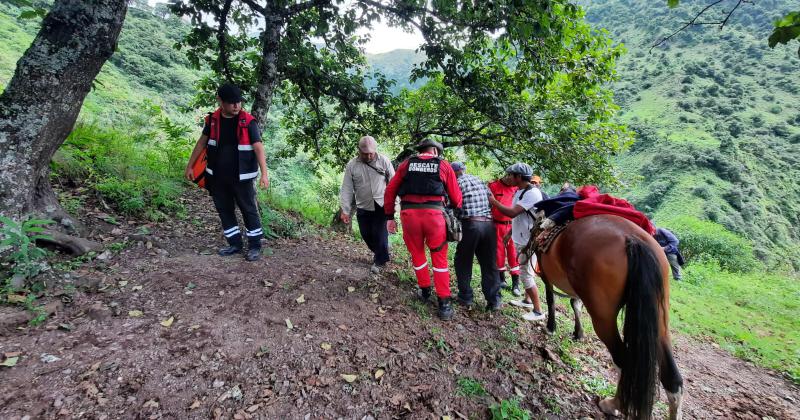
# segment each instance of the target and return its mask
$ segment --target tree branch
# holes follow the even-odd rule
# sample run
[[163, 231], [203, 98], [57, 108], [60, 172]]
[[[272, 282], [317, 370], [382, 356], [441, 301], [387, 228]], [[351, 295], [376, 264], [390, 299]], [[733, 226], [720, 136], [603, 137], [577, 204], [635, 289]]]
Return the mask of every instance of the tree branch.
[[651, 52], [654, 48], [658, 47], [681, 32], [692, 26], [707, 25], [720, 25], [721, 30], [727, 23], [732, 15], [739, 7], [743, 3], [752, 3], [752, 0], [738, 0], [736, 4], [723, 20], [712, 22], [698, 22], [699, 18], [705, 14], [708, 10], [721, 3], [726, 0], [715, 0], [715, 1], [707, 5], [696, 14], [690, 21], [686, 22], [683, 26], [672, 33], [656, 42], [650, 47], [649, 52]]
[[219, 49], [219, 56], [222, 66], [223, 73], [229, 82], [233, 82], [233, 78], [229, 66], [226, 37], [227, 27], [227, 20], [231, 5], [232, 0], [225, 0], [219, 16], [219, 27], [217, 33], [217, 37]]
[[331, 3], [327, 0], [311, 0], [306, 2], [294, 4], [287, 7], [283, 13], [284, 16], [291, 16], [312, 8], [326, 5]]
[[266, 8], [258, 4], [252, 0], [242, 0], [242, 2], [248, 5], [252, 9], [256, 11], [262, 15], [263, 16], [267, 17], [270, 13]]

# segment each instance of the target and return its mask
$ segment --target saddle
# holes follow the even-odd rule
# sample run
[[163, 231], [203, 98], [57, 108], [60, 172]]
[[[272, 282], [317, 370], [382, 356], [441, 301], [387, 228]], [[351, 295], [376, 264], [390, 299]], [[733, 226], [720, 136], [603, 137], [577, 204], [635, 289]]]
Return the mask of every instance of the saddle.
[[568, 226], [571, 220], [561, 224], [555, 224], [552, 220], [545, 217], [545, 211], [537, 211], [534, 216], [534, 224], [532, 228], [529, 242], [521, 251], [530, 257], [535, 254], [538, 255], [546, 254], [555, 240]]

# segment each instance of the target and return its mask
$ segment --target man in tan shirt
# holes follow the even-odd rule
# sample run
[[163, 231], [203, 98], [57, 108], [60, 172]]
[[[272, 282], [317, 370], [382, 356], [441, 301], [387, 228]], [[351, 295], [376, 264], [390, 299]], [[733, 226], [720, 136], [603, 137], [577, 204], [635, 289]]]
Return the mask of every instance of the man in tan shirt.
[[363, 136], [358, 143], [359, 155], [347, 163], [340, 192], [341, 220], [345, 223], [350, 224], [353, 209], [353, 202], [355, 201], [357, 219], [361, 235], [368, 247], [374, 254], [373, 264], [370, 271], [378, 274], [389, 260], [388, 233], [395, 233], [397, 228], [394, 220], [387, 220], [384, 211], [384, 194], [386, 186], [395, 172], [389, 158], [377, 152], [377, 141], [372, 136]]

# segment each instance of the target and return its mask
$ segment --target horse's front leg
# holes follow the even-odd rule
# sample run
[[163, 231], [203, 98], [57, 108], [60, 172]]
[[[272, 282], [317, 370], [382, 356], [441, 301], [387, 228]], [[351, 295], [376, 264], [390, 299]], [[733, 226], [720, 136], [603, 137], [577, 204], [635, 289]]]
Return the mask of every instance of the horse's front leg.
[[545, 286], [546, 298], [546, 302], [548, 307], [547, 328], [547, 332], [551, 334], [556, 331], [555, 309], [554, 298], [554, 293], [552, 284], [550, 283], [542, 277], [542, 280]]
[[575, 325], [573, 336], [574, 340], [580, 340], [584, 338], [584, 332], [582, 327], [581, 318], [581, 313], [583, 305], [581, 300], [574, 297], [570, 299], [570, 303], [574, 313]]

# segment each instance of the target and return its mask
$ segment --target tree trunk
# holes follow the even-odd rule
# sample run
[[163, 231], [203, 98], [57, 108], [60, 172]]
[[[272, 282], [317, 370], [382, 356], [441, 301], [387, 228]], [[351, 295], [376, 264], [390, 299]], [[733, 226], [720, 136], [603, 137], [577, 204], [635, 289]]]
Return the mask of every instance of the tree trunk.
[[19, 220], [30, 213], [56, 219], [66, 226], [75, 224], [58, 203], [49, 181], [49, 166], [52, 156], [72, 130], [84, 100], [102, 66], [113, 53], [127, 10], [127, 0], [56, 0], [32, 44], [18, 62], [13, 78], [0, 96], [0, 208], [0, 214]]
[[267, 115], [271, 106], [273, 95], [278, 82], [278, 77], [277, 64], [281, 38], [280, 32], [283, 21], [279, 11], [272, 9], [274, 14], [270, 17], [267, 17], [265, 23], [266, 27], [261, 37], [262, 55], [258, 73], [258, 80], [253, 107], [251, 113], [263, 128], [266, 124]]

